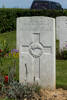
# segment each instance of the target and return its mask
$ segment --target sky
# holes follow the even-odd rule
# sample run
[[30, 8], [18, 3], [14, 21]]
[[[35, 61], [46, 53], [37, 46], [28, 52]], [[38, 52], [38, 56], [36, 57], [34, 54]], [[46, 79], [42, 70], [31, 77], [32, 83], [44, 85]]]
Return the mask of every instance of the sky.
[[[1, 9], [4, 5], [5, 7], [6, 8], [30, 8], [31, 4], [32, 4], [33, 0], [0, 0], [0, 7]], [[54, 1], [59, 2], [62, 6], [63, 8], [67, 8], [67, 0], [51, 0], [49, 1]]]

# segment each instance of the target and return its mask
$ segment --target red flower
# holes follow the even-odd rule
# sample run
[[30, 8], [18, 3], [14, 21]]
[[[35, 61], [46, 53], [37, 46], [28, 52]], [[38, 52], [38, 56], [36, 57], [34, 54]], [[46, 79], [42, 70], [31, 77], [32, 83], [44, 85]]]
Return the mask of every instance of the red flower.
[[5, 83], [8, 83], [8, 76], [5, 76]]
[[2, 52], [1, 48], [0, 50], [0, 54]]

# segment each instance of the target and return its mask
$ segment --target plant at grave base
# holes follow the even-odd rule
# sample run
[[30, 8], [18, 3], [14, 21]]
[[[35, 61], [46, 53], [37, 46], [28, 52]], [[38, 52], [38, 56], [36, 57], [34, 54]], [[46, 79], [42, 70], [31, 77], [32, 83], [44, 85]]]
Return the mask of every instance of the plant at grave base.
[[16, 73], [16, 60], [14, 60], [13, 67], [11, 65], [9, 68], [8, 78], [8, 82], [9, 84], [14, 81], [14, 80]]
[[9, 57], [18, 58], [19, 56], [19, 50], [15, 49], [11, 50], [8, 54]]
[[8, 99], [8, 97], [4, 97], [6, 98], [2, 100], [16, 100], [14, 99]]
[[0, 73], [0, 91], [1, 91], [3, 83], [4, 83], [4, 79]]
[[33, 96], [35, 99], [34, 94], [37, 90], [35, 89], [39, 88], [38, 85], [33, 85], [26, 83], [28, 84], [23, 84], [19, 83], [16, 81], [14, 81], [14, 82], [10, 84], [10, 87], [7, 93], [7, 97], [10, 99], [22, 100], [26, 100], [24, 99], [28, 100], [32, 100]]
[[0, 73], [0, 94], [3, 95], [1, 94], [6, 93], [6, 90], [4, 82], [4, 78]]
[[4, 82], [7, 83], [8, 83], [8, 76], [7, 74], [4, 78]]
[[7, 53], [9, 52], [8, 43], [7, 44], [6, 40], [2, 41], [0, 41], [0, 60], [1, 66], [3, 64], [2, 61], [2, 59], [6, 54]]

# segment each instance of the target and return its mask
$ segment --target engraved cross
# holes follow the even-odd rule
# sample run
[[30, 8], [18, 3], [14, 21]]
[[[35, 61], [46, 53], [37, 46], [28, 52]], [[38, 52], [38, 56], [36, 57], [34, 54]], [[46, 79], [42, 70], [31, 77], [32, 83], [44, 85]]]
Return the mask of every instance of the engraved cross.
[[51, 47], [49, 46], [44, 46], [40, 41], [40, 33], [33, 33], [32, 36], [33, 34], [32, 38], [33, 42], [32, 42], [28, 45], [22, 45], [23, 48], [27, 48], [28, 51], [27, 51], [33, 58], [34, 74], [34, 81], [37, 81], [38, 82], [40, 78], [40, 67], [41, 69], [40, 61], [40, 57], [44, 54], [52, 52], [51, 51]]

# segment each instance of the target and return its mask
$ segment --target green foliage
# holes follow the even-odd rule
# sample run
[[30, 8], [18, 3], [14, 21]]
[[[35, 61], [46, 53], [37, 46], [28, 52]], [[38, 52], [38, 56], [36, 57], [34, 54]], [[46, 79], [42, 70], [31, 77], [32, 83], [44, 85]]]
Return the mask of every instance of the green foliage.
[[56, 56], [57, 60], [67, 60], [67, 51], [65, 50], [64, 50], [60, 52], [59, 51], [58, 49], [56, 52]]
[[57, 60], [56, 63], [56, 84], [57, 88], [60, 88], [67, 89], [67, 60]]
[[56, 59], [65, 60], [67, 60], [67, 50], [62, 50], [64, 51], [59, 52], [59, 40], [56, 40]]
[[1, 74], [0, 72], [0, 91], [1, 91], [4, 83], [4, 79], [2, 75]]
[[3, 99], [1, 100], [16, 100], [14, 99], [8, 99], [8, 97], [6, 97]]
[[[56, 63], [56, 76], [57, 82], [56, 80], [57, 84], [57, 87], [61, 88], [61, 87], [65, 89], [67, 89], [67, 60], [57, 60]], [[16, 44], [16, 33], [14, 30], [13, 32], [9, 32], [2, 34], [0, 34], [0, 40], [6, 40], [4, 39], [8, 38], [7, 41], [9, 44], [9, 49], [11, 50], [17, 47], [15, 46]], [[2, 73], [2, 75], [7, 75], [9, 73], [8, 66], [9, 65], [13, 66], [13, 62], [11, 62], [11, 59], [10, 59], [6, 58], [8, 59], [3, 59], [3, 66], [0, 66], [0, 70]], [[16, 80], [19, 80], [19, 61], [17, 57], [16, 60]], [[57, 42], [56, 45], [56, 46], [58, 50], [59, 41], [55, 41]], [[9, 98], [8, 100], [10, 100]], [[1, 71], [1, 69], [2, 69], [2, 70]]]
[[4, 82], [4, 78], [1, 74], [1, 71], [0, 73], [0, 95], [3, 95], [3, 93], [6, 93], [6, 90]]
[[9, 52], [8, 43], [7, 44], [6, 40], [2, 41], [0, 41], [0, 62], [2, 66], [2, 59], [6, 54], [7, 53]]
[[[19, 60], [16, 56], [15, 58], [13, 57], [7, 57], [9, 56], [5, 57], [7, 56], [3, 57], [2, 61], [3, 65], [1, 66], [0, 64], [0, 70], [2, 70], [2, 75], [7, 75], [9, 72], [9, 67], [13, 67], [14, 66], [14, 62], [13, 64], [14, 60], [16, 60], [16, 74], [15, 79], [18, 80], [19, 80]], [[7, 39], [8, 46], [9, 50], [10, 51], [16, 48], [16, 32], [14, 30], [13, 32], [9, 32], [2, 34], [0, 34], [0, 40], [3, 41]]]
[[61, 53], [61, 58], [65, 60], [67, 59], [67, 50], [63, 50]]
[[59, 40], [56, 40], [56, 59], [60, 59], [61, 57], [60, 58], [59, 47]]
[[9, 84], [14, 81], [16, 74], [16, 60], [12, 61], [14, 62], [13, 68], [12, 66], [9, 67], [8, 80]]
[[67, 16], [67, 10], [62, 10], [64, 11], [60, 10], [36, 10], [26, 9], [12, 8], [0, 8], [0, 33], [2, 33], [10, 31], [16, 30], [16, 19], [17, 17], [28, 16], [43, 16], [54, 17], [54, 18], [58, 16], [64, 16], [62, 15], [66, 16], [65, 15]]
[[33, 96], [34, 98], [34, 93], [37, 92], [39, 92], [40, 88], [38, 85], [34, 85], [26, 83], [27, 84], [22, 84], [18, 82], [14, 81], [14, 82], [10, 84], [10, 87], [8, 91], [7, 92], [7, 97], [10, 99], [22, 100], [26, 99], [27, 100], [32, 100]]

